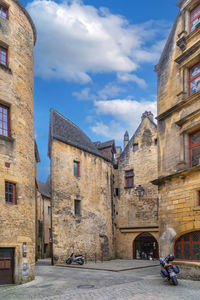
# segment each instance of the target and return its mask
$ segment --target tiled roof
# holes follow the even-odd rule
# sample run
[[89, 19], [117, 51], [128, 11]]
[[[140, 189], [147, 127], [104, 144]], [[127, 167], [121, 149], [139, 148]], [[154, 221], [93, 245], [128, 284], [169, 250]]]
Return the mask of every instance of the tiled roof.
[[108, 161], [111, 161], [106, 157], [98, 150], [96, 146], [82, 130], [77, 126], [69, 120], [56, 111], [52, 109], [51, 108], [50, 115], [50, 122], [49, 143], [49, 155], [50, 157], [50, 152], [52, 139], [56, 139], [65, 143], [76, 147], [80, 149], [88, 152], [103, 158]]

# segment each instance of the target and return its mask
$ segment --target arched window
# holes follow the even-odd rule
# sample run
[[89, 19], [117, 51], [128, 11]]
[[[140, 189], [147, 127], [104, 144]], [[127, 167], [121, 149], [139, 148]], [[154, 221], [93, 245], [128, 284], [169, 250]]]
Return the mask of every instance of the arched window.
[[192, 232], [184, 235], [182, 236], [176, 241], [175, 246], [175, 259], [188, 260], [196, 261], [200, 261], [200, 231], [195, 231], [197, 232]]

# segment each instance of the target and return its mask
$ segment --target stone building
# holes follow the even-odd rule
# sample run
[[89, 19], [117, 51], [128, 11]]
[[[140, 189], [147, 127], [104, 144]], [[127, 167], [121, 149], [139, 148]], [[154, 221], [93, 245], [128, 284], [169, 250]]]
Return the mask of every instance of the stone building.
[[141, 259], [158, 257], [158, 243], [159, 239], [158, 230], [158, 193], [157, 188], [151, 182], [157, 175], [157, 127], [153, 120], [153, 116], [151, 112], [145, 112], [142, 117], [141, 123], [129, 141], [128, 131], [124, 136], [124, 151], [118, 157], [115, 167], [115, 171], [114, 186], [115, 190], [114, 194], [115, 230], [115, 245], [116, 257], [132, 259], [133, 258]]
[[0, 3], [0, 205], [1, 209], [0, 216], [0, 284], [11, 283], [19, 283], [27, 281], [34, 278], [35, 252], [35, 164], [34, 141], [33, 89], [33, 49], [36, 39], [36, 33], [34, 25], [28, 13], [18, 0], [2, 0]]
[[48, 179], [46, 183], [44, 183], [37, 181], [38, 190], [37, 188], [37, 192], [36, 213], [37, 235], [37, 258], [46, 258], [51, 256], [51, 196], [50, 185], [48, 181]]
[[159, 191], [159, 211], [160, 245], [161, 255], [165, 256], [169, 253], [174, 252], [176, 260], [185, 261], [200, 261], [200, 160], [200, 62], [200, 0], [181, 0], [177, 2], [180, 10], [172, 29], [161, 57], [156, 69], [158, 77], [158, 139], [159, 143], [158, 168], [158, 179], [153, 182], [158, 185]]
[[113, 245], [113, 217], [112, 207], [113, 197], [112, 193], [113, 177], [113, 172], [112, 161], [107, 156], [103, 155], [85, 134], [74, 124], [57, 112], [51, 109], [50, 116], [49, 141], [48, 152], [51, 162], [52, 222], [52, 228], [53, 258], [55, 263], [65, 260], [72, 250], [86, 254], [88, 259], [112, 258], [114, 254]]

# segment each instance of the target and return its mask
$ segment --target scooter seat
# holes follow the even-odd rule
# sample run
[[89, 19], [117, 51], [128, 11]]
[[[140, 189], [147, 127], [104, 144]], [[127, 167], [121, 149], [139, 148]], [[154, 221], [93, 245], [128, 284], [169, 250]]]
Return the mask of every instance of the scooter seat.
[[75, 255], [75, 257], [82, 256], [82, 254], [77, 254], [79, 255]]

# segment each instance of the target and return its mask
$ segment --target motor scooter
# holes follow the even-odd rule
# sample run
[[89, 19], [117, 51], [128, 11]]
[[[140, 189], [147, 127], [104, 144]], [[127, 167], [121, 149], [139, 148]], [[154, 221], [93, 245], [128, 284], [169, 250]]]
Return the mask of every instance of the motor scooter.
[[76, 262], [77, 264], [82, 265], [84, 264], [84, 259], [83, 255], [79, 254], [81, 255], [75, 255], [75, 258], [74, 256], [74, 252], [73, 249], [71, 255], [67, 258], [66, 263], [67, 264], [71, 264], [72, 262]]
[[167, 278], [169, 281], [171, 280], [174, 286], [178, 285], [177, 275], [175, 275], [179, 273], [179, 267], [169, 262], [172, 262], [174, 260], [174, 256], [171, 254], [170, 254], [165, 258], [160, 257], [160, 263], [162, 267], [162, 268], [160, 273], [163, 278]]

